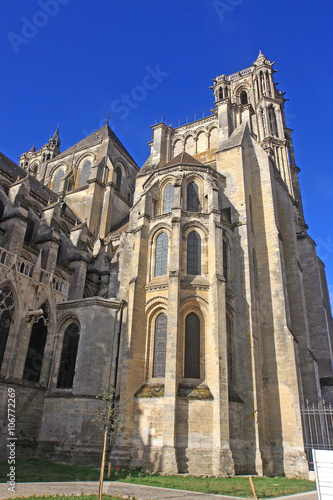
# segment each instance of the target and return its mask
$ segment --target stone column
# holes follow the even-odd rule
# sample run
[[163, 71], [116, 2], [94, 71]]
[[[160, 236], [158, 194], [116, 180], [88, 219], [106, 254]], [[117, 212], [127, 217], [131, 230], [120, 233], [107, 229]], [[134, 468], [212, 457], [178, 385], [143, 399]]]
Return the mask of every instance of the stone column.
[[226, 284], [223, 276], [222, 227], [216, 214], [212, 214], [209, 226], [210, 234], [210, 241], [208, 251], [208, 270], [210, 283], [209, 300], [209, 331], [207, 331], [207, 344], [212, 345], [212, 352], [210, 365], [207, 369], [207, 375], [208, 383], [213, 393], [214, 398], [213, 409], [213, 443], [212, 466], [214, 475], [225, 476], [234, 474], [234, 464], [230, 448], [229, 425], [228, 379], [227, 350], [226, 307]]
[[179, 313], [180, 291], [180, 278], [179, 274], [180, 266], [180, 251], [179, 242], [181, 241], [180, 228], [180, 217], [175, 215], [179, 215], [180, 210], [173, 210], [172, 229], [172, 233], [170, 245], [170, 256], [168, 300], [168, 316], [167, 337], [166, 360], [164, 405], [163, 434], [162, 469], [164, 473], [173, 474], [178, 472], [176, 457], [175, 441], [176, 437], [175, 433], [176, 419], [176, 403], [178, 383], [178, 369], [176, 361], [178, 357], [179, 331]]

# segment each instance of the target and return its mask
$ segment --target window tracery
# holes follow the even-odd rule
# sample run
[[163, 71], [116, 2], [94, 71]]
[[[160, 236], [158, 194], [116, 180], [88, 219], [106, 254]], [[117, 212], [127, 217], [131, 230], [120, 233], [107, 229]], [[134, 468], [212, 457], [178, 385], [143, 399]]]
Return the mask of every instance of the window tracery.
[[168, 238], [167, 233], [163, 232], [159, 234], [156, 240], [155, 261], [155, 271], [154, 276], [162, 276], [167, 274], [168, 254]]
[[165, 377], [166, 352], [167, 330], [167, 317], [165, 313], [161, 313], [156, 319], [155, 326], [154, 352], [153, 371], [153, 377]]

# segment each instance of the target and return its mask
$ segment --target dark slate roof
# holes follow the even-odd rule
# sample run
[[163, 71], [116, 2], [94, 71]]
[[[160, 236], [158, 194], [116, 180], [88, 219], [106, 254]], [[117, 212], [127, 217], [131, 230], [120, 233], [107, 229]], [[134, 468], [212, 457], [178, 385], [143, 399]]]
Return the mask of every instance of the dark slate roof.
[[107, 124], [102, 127], [66, 150], [57, 155], [54, 159], [58, 159], [61, 156], [67, 155], [69, 153], [73, 152], [74, 150], [78, 150], [82, 148], [87, 148], [100, 141], [110, 138], [125, 154], [129, 156], [136, 166], [137, 166], [136, 162], [129, 153], [115, 134]]
[[163, 166], [163, 168], [179, 165], [200, 166], [205, 166], [205, 165], [186, 152], [182, 152], [175, 157]]
[[166, 168], [179, 165], [198, 166], [205, 167], [205, 165], [186, 152], [182, 152], [172, 159], [167, 163], [163, 165], [158, 165], [152, 168], [151, 161], [151, 157], [149, 157], [141, 169], [139, 175], [145, 174], [151, 171], [155, 171]]
[[48, 202], [49, 200], [53, 202], [58, 200], [58, 196], [54, 192], [44, 185], [34, 177], [29, 174], [23, 169], [7, 157], [4, 154], [0, 153], [0, 169], [4, 171], [8, 175], [13, 179], [13, 183], [24, 178], [28, 178], [31, 186], [31, 190], [41, 198]]

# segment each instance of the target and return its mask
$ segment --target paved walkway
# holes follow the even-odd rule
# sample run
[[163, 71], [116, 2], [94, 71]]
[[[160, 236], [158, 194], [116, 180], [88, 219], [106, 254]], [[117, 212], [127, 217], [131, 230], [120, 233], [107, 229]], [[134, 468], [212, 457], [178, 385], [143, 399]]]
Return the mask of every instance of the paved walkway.
[[[181, 499], [192, 500], [240, 500], [240, 497], [217, 495], [156, 487], [117, 482], [105, 481], [103, 487], [103, 492], [110, 495], [120, 495], [124, 497], [130, 498], [134, 496], [137, 500], [166, 500], [170, 499], [175, 500]], [[8, 491], [8, 484], [0, 483], [0, 500], [18, 497], [24, 497], [34, 495], [39, 496], [49, 494], [47, 495], [65, 494], [69, 495], [92, 494], [97, 494], [98, 490], [98, 482], [64, 482], [62, 483], [45, 482], [41, 483], [17, 483], [15, 493]], [[317, 500], [317, 492], [309, 492], [290, 496], [280, 497], [274, 500]]]

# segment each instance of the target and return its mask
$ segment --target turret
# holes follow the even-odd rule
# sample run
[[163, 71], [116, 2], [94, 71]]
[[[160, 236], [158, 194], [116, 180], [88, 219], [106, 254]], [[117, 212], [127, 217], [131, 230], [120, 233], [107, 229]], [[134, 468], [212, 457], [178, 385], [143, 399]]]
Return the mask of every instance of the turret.
[[36, 151], [35, 145], [26, 153], [22, 154], [19, 161], [20, 166], [26, 170], [31, 175], [38, 178], [39, 180], [43, 180], [43, 178], [46, 166], [46, 162], [52, 159], [60, 153], [60, 149], [61, 141], [59, 137], [59, 125], [58, 125], [52, 137], [52, 134], [49, 140], [43, 147]]

